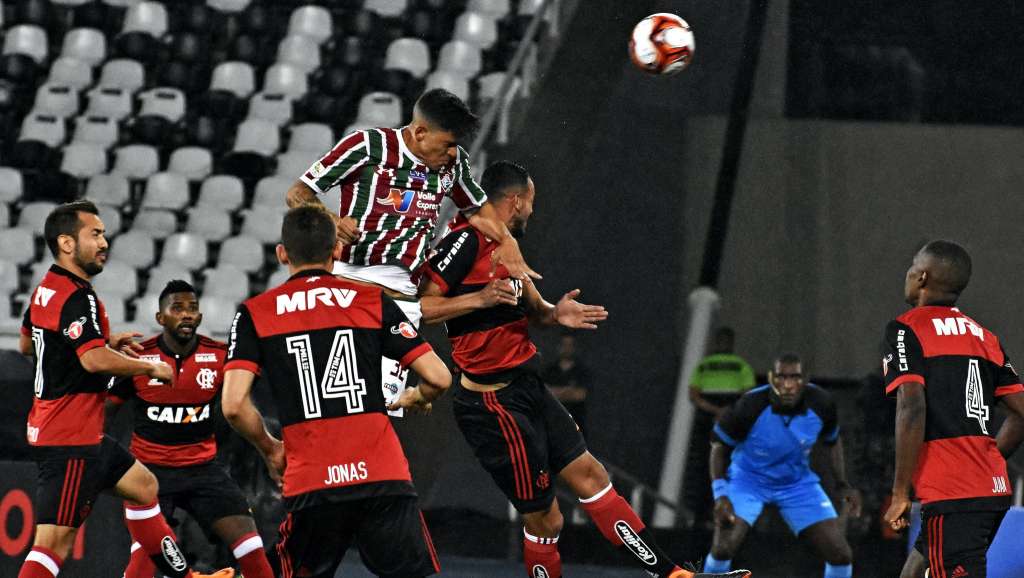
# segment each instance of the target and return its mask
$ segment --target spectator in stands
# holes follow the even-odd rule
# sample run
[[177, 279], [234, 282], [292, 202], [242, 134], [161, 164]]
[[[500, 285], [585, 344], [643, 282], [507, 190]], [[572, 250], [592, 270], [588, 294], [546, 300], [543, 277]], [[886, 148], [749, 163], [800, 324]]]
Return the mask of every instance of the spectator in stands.
[[588, 369], [579, 362], [576, 357], [576, 343], [575, 336], [571, 334], [563, 334], [560, 339], [557, 360], [545, 367], [541, 375], [542, 380], [571, 415], [581, 430], [585, 432], [586, 410], [586, 399], [591, 383], [591, 375]]

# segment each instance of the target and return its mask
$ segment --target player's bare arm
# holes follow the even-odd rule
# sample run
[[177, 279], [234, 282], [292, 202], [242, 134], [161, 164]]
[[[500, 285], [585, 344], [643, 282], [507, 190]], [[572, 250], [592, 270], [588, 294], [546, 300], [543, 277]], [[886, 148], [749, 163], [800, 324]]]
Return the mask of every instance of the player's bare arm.
[[136, 359], [108, 347], [96, 347], [81, 355], [80, 360], [83, 368], [90, 373], [100, 373], [114, 376], [127, 377], [145, 375], [162, 382], [169, 383], [173, 381], [174, 373], [172, 368], [164, 362], [153, 362]]
[[225, 374], [221, 402], [222, 411], [227, 422], [259, 451], [263, 457], [271, 477], [276, 484], [281, 485], [285, 466], [284, 444], [268, 432], [262, 416], [251, 400], [250, 392], [256, 375], [250, 371], [239, 369], [230, 369]]
[[518, 303], [515, 291], [509, 279], [494, 279], [479, 291], [452, 297], [444, 296], [441, 287], [425, 276], [421, 281], [419, 289], [420, 305], [424, 322], [428, 324], [436, 324], [478, 310], [504, 304], [514, 306]]
[[130, 357], [137, 358], [139, 353], [143, 350], [142, 345], [135, 340], [144, 336], [142, 333], [130, 331], [113, 334], [109, 338], [108, 343], [109, 347]]
[[445, 392], [451, 385], [451, 375], [444, 362], [432, 351], [419, 357], [411, 363], [410, 368], [420, 376], [421, 381], [416, 387], [405, 389], [402, 394], [395, 402], [388, 406], [388, 410], [407, 409], [414, 413], [429, 414], [432, 408], [431, 404]]
[[[305, 204], [323, 204], [314, 190], [301, 180], [297, 180], [289, 189], [286, 194], [286, 201], [289, 208], [293, 208]], [[348, 216], [340, 217], [331, 213], [336, 223], [338, 240], [343, 244], [351, 244], [357, 240], [362, 232], [354, 218]]]
[[908, 382], [901, 385], [898, 391], [895, 440], [896, 444], [895, 472], [891, 504], [883, 519], [895, 530], [902, 530], [909, 525], [908, 515], [910, 507], [910, 489], [913, 475], [924, 440], [926, 415], [927, 408], [923, 382]]
[[588, 305], [575, 301], [582, 291], [577, 288], [564, 294], [558, 302], [554, 305], [544, 300], [531, 280], [527, 279], [523, 284], [523, 294], [526, 301], [530, 321], [538, 325], [545, 325], [549, 326], [558, 325], [574, 329], [597, 329], [597, 323], [607, 319], [608, 313], [604, 307], [599, 305]]
[[1007, 417], [997, 433], [996, 440], [997, 447], [1004, 458], [1008, 458], [1014, 454], [1024, 440], [1024, 394], [1019, 393], [1002, 397], [1000, 400], [1007, 411]]
[[30, 336], [23, 334], [19, 335], [18, 349], [20, 353], [26, 356], [34, 356], [34, 347], [33, 342]]
[[[718, 441], [712, 441], [709, 464], [712, 485], [719, 484], [726, 484], [728, 467], [731, 460], [732, 447]], [[715, 500], [714, 509], [714, 518], [716, 525], [728, 527], [736, 523], [736, 518], [731, 501], [728, 496], [722, 495]]]
[[830, 457], [829, 464], [832, 470], [833, 476], [836, 482], [841, 502], [849, 515], [853, 517], [859, 517], [861, 513], [862, 500], [860, 492], [849, 483], [846, 473], [844, 451], [841, 435], [830, 448]]
[[500, 219], [491, 203], [485, 203], [478, 210], [468, 217], [470, 224], [489, 238], [499, 242], [499, 247], [495, 249], [492, 255], [492, 276], [499, 263], [504, 265], [508, 270], [511, 277], [519, 279], [530, 277], [541, 280], [541, 275], [529, 267], [525, 262], [517, 242], [506, 225]]

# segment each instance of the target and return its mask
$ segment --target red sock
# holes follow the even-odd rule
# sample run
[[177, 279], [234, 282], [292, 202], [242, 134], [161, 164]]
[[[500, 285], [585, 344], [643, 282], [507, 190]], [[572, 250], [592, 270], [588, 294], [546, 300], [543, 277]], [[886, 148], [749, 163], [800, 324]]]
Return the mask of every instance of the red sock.
[[125, 510], [126, 524], [133, 540], [139, 544], [142, 550], [162, 572], [173, 578], [186, 578], [191, 576], [191, 571], [183, 553], [177, 543], [175, 534], [168, 525], [160, 510], [159, 502], [141, 506], [127, 505]]
[[524, 528], [523, 554], [528, 578], [561, 578], [561, 560], [557, 545], [558, 538], [544, 538], [532, 536]]
[[629, 505], [616, 491], [610, 483], [609, 486], [591, 498], [585, 499], [580, 499], [581, 505], [607, 540], [618, 546], [623, 544], [622, 538], [616, 531], [616, 523], [622, 521], [629, 525], [635, 533], [640, 533], [646, 526]]
[[18, 578], [53, 578], [57, 576], [63, 563], [62, 558], [52, 551], [46, 548], [39, 546], [33, 546], [30, 552], [27, 556], [18, 574]]
[[141, 545], [137, 542], [133, 542], [131, 548], [131, 553], [128, 565], [124, 572], [124, 578], [153, 578], [156, 571], [156, 567], [145, 552], [142, 550]]
[[274, 578], [273, 572], [268, 561], [262, 540], [258, 533], [254, 532], [242, 537], [231, 545], [232, 553], [240, 565], [242, 575], [248, 578]]

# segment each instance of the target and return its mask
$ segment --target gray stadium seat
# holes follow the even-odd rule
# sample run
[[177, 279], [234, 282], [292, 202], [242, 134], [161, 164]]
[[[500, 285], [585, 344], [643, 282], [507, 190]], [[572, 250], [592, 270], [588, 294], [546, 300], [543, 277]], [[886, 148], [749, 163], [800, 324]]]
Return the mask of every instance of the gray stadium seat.
[[100, 213], [99, 216], [103, 223], [105, 228], [105, 235], [108, 241], [117, 236], [122, 231], [122, 219], [121, 214], [116, 207], [101, 204], [98, 208]]
[[200, 181], [206, 178], [213, 170], [213, 157], [209, 150], [201, 147], [183, 147], [175, 150], [170, 156], [167, 171], [181, 175], [190, 181]]
[[146, 232], [156, 239], [163, 239], [177, 231], [177, 218], [171, 211], [160, 209], [143, 208], [136, 216], [133, 222], [132, 230], [140, 230]]
[[145, 70], [141, 62], [129, 59], [115, 59], [107, 62], [103, 65], [98, 83], [99, 87], [121, 88], [132, 93], [136, 92], [145, 85]]
[[262, 268], [264, 261], [264, 254], [262, 245], [260, 240], [252, 237], [244, 236], [237, 236], [226, 239], [221, 246], [218, 261], [218, 267], [233, 266], [247, 272], [255, 272]]
[[18, 219], [17, 227], [31, 230], [36, 236], [42, 236], [44, 227], [45, 221], [50, 212], [56, 207], [55, 203], [40, 201], [29, 203], [23, 206]]
[[87, 63], [90, 67], [94, 67], [103, 62], [106, 55], [106, 39], [101, 31], [93, 28], [77, 28], [68, 31], [65, 35], [60, 56], [71, 57]]
[[[311, 157], [310, 153], [303, 151], [287, 152], [277, 156], [277, 162], [276, 175], [286, 178], [291, 178], [292, 182], [306, 171], [317, 157], [319, 153], [314, 153]], [[278, 194], [278, 199], [283, 198], [281, 194]]]
[[461, 73], [448, 70], [437, 70], [429, 75], [426, 80], [425, 90], [430, 90], [436, 88], [442, 88], [451, 92], [464, 101], [468, 101], [471, 93], [468, 78]]
[[437, 69], [460, 73], [468, 77], [472, 77], [478, 74], [482, 67], [482, 58], [480, 48], [468, 42], [460, 40], [452, 40], [442, 46], [439, 55]]
[[[29, 287], [31, 291], [38, 287], [49, 269], [52, 263], [51, 259], [43, 257], [45, 258], [32, 264], [30, 271], [30, 282]], [[47, 251], [47, 256], [49, 255]]]
[[[113, 326], [122, 326], [126, 320], [126, 308], [124, 300], [119, 297], [109, 297], [101, 292], [96, 291], [102, 302], [108, 318], [109, 323]], [[102, 277], [106, 272], [98, 276]]]
[[224, 339], [227, 335], [230, 329], [238, 304], [236, 301], [230, 300], [215, 296], [208, 297], [204, 294], [201, 299], [201, 306], [203, 313], [203, 328], [215, 338]]
[[400, 38], [395, 40], [387, 47], [384, 68], [389, 69], [407, 70], [415, 78], [421, 79], [431, 70], [430, 50], [426, 42], [417, 38]]
[[144, 333], [157, 332], [161, 331], [162, 327], [156, 322], [155, 316], [159, 308], [159, 293], [148, 293], [134, 301], [135, 311], [133, 321], [134, 326]]
[[8, 203], [16, 201], [22, 197], [24, 184], [21, 172], [17, 169], [9, 167], [0, 167], [0, 202]]
[[304, 151], [316, 154], [322, 154], [333, 147], [335, 140], [333, 132], [329, 125], [317, 123], [303, 123], [292, 127], [288, 151]]
[[145, 193], [142, 204], [143, 207], [176, 210], [181, 210], [189, 204], [189, 192], [188, 183], [185, 177], [179, 174], [167, 172], [160, 172], [150, 176], [147, 180]]
[[248, 98], [255, 90], [255, 74], [251, 65], [244, 62], [229, 61], [219, 64], [213, 71], [209, 88], [211, 91], [220, 90], [230, 92], [240, 98]]
[[196, 270], [205, 266], [207, 259], [207, 242], [199, 236], [189, 233], [177, 233], [167, 238], [164, 245], [160, 265], [179, 264], [190, 270]]
[[268, 288], [276, 287], [287, 281], [291, 275], [288, 266], [279, 266], [279, 268], [269, 277], [267, 285]]
[[249, 119], [244, 121], [239, 125], [233, 150], [237, 152], [255, 152], [264, 156], [274, 156], [280, 148], [280, 137], [278, 127], [267, 121], [256, 119]]
[[0, 202], [0, 229], [5, 229], [11, 227], [10, 216], [10, 210], [7, 204]]
[[153, 237], [148, 231], [134, 229], [120, 235], [111, 242], [110, 261], [121, 261], [137, 269], [147, 268], [153, 264], [155, 255], [155, 245]]
[[112, 172], [128, 178], [137, 180], [146, 179], [160, 171], [160, 159], [158, 151], [153, 147], [148, 145], [132, 144], [115, 149], [115, 160]]
[[17, 264], [10, 261], [0, 259], [0, 295], [5, 297], [10, 295], [18, 290], [19, 273]]
[[85, 179], [106, 172], [108, 159], [106, 152], [102, 147], [89, 143], [72, 143], [63, 148], [63, 156], [60, 168], [61, 171], [79, 179]]
[[208, 207], [196, 207], [189, 210], [189, 215], [185, 231], [199, 236], [210, 241], [220, 241], [231, 235], [231, 218], [229, 213]]
[[263, 92], [273, 94], [283, 94], [292, 99], [301, 99], [308, 91], [308, 82], [306, 74], [302, 69], [290, 64], [283, 64], [279, 63], [269, 67], [264, 77]]
[[121, 33], [140, 32], [147, 33], [156, 38], [160, 38], [168, 32], [168, 12], [162, 3], [151, 1], [144, 1], [130, 6], [126, 13]]
[[162, 117], [173, 123], [179, 122], [184, 116], [186, 109], [186, 101], [184, 93], [179, 89], [167, 87], [157, 87], [137, 95], [142, 105], [138, 116], [152, 115]]
[[90, 178], [86, 187], [85, 197], [100, 205], [116, 207], [123, 207], [130, 202], [130, 186], [126, 178], [118, 174], [99, 174]]
[[332, 36], [333, 23], [331, 13], [325, 8], [318, 6], [309, 5], [296, 8], [289, 17], [288, 34], [299, 34], [309, 37], [319, 45], [327, 41]]
[[213, 296], [224, 298], [231, 301], [239, 302], [249, 297], [250, 287], [248, 275], [239, 266], [224, 264], [212, 269], [207, 269], [204, 273], [204, 282], [203, 299]]
[[278, 208], [256, 206], [245, 214], [241, 234], [254, 237], [265, 243], [275, 243], [279, 241], [285, 208], [283, 204]]
[[53, 116], [29, 113], [22, 123], [19, 135], [18, 140], [32, 140], [44, 142], [51, 148], [58, 148], [64, 141], [66, 137], [66, 130], [63, 120]]
[[544, 3], [544, 0], [520, 0], [518, 7], [517, 14], [522, 15], [532, 15], [536, 13]]
[[227, 13], [238, 13], [244, 11], [250, 4], [251, 0], [206, 0], [206, 5], [220, 12]]
[[135, 268], [127, 263], [115, 260], [108, 260], [101, 275], [96, 276], [92, 282], [94, 289], [102, 296], [130, 297], [138, 293], [138, 282]]
[[47, 82], [57, 85], [64, 85], [69, 86], [79, 91], [83, 90], [92, 85], [92, 68], [85, 63], [73, 58], [64, 57], [60, 57], [51, 65], [49, 74], [47, 78]]
[[79, 102], [78, 93], [73, 87], [49, 83], [45, 83], [38, 88], [32, 110], [39, 114], [55, 116], [61, 118], [75, 117], [79, 110]]
[[[500, 20], [509, 14], [511, 10], [510, 0], [469, 0], [465, 10], [486, 15], [493, 19]], [[524, 2], [527, 0], [521, 0]]]
[[374, 12], [386, 18], [392, 18], [401, 16], [407, 7], [407, 0], [366, 0], [364, 9]]
[[[286, 192], [301, 174], [301, 172], [291, 175], [266, 177], [257, 182], [252, 201], [253, 208], [259, 207], [278, 208], [284, 206]], [[304, 172], [313, 163], [310, 161], [305, 168], [300, 171]]]
[[371, 126], [390, 127], [397, 127], [403, 123], [402, 104], [401, 99], [396, 95], [385, 92], [372, 92], [365, 95], [360, 99], [357, 117], [359, 121], [368, 122]]
[[467, 41], [485, 50], [490, 49], [495, 43], [497, 39], [497, 25], [495, 20], [485, 15], [473, 12], [463, 12], [456, 20], [453, 39]]
[[75, 119], [75, 128], [71, 142], [80, 142], [96, 144], [105, 148], [109, 148], [116, 144], [119, 138], [119, 128], [116, 120], [110, 117], [100, 116], [82, 116]]
[[293, 112], [293, 105], [291, 100], [282, 94], [273, 94], [261, 92], [253, 95], [249, 101], [248, 118], [265, 120], [274, 124], [279, 127], [284, 126], [290, 123]]
[[321, 63], [321, 58], [318, 44], [310, 37], [298, 34], [287, 35], [279, 44], [276, 61], [293, 65], [303, 70], [308, 74], [319, 68]]
[[2, 51], [2, 55], [21, 54], [29, 56], [39, 64], [44, 64], [48, 54], [48, 44], [47, 35], [44, 29], [33, 25], [23, 24], [10, 27], [5, 33]]
[[241, 207], [244, 201], [244, 185], [239, 178], [231, 175], [213, 175], [202, 182], [197, 203], [197, 207], [208, 207], [222, 209], [228, 211], [233, 211]]
[[121, 121], [131, 115], [133, 108], [132, 94], [130, 90], [111, 86], [100, 86], [91, 90], [87, 93], [89, 101], [85, 116], [105, 116]]
[[169, 263], [163, 262], [160, 265], [149, 270], [149, 276], [146, 293], [150, 294], [159, 295], [166, 286], [169, 281], [181, 279], [192, 284], [194, 281], [194, 277], [191, 271], [183, 265], [176, 263]]
[[12, 262], [21, 265], [31, 262], [35, 260], [35, 247], [33, 233], [31, 229], [16, 228], [11, 229], [0, 229], [0, 259]]

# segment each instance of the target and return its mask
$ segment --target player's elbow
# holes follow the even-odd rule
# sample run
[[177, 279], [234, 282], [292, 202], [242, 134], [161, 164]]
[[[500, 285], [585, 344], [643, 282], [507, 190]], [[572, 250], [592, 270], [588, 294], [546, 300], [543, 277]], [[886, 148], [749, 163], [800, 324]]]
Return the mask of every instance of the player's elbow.
[[235, 424], [240, 421], [243, 411], [243, 403], [238, 399], [234, 397], [223, 396], [221, 402], [221, 410], [224, 417], [230, 424]]
[[438, 363], [433, 365], [430, 369], [420, 376], [425, 383], [433, 389], [438, 390], [439, 394], [443, 394], [446, 390], [450, 388], [452, 382], [452, 378], [451, 374], [447, 368], [443, 363]]
[[89, 373], [103, 373], [108, 367], [103, 356], [106, 352], [105, 348], [95, 348], [86, 352], [79, 357], [80, 364], [85, 371]]

